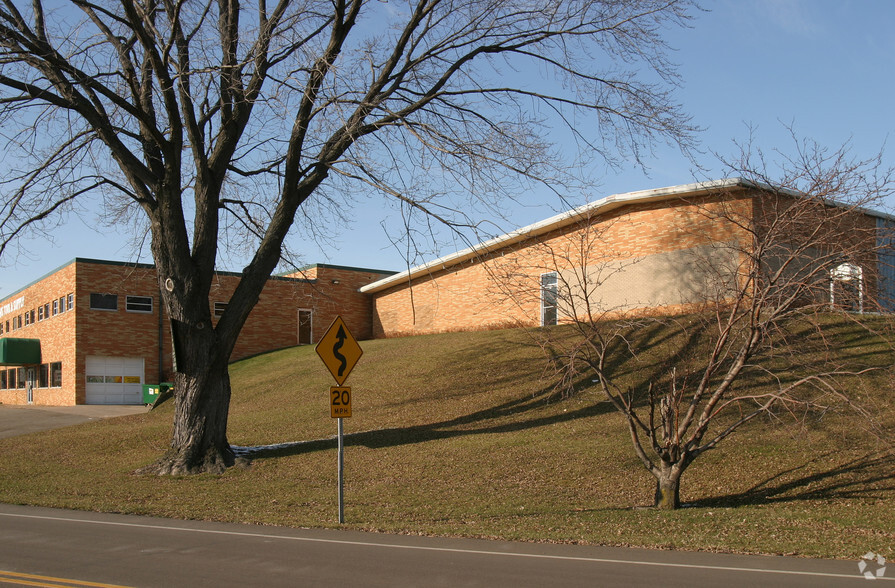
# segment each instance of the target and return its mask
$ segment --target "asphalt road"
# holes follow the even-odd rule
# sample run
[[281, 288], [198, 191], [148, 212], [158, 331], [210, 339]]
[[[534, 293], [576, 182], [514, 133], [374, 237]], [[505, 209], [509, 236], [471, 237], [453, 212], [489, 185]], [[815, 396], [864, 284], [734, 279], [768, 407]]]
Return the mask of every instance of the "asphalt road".
[[[0, 585], [72, 586], [97, 585], [162, 587], [199, 586], [290, 586], [451, 586], [523, 587], [532, 586], [682, 586], [794, 586], [816, 588], [828, 586], [867, 586], [867, 580], [859, 573], [858, 562], [680, 552], [567, 545], [533, 544], [385, 535], [335, 530], [310, 530], [160, 519], [0, 505]], [[895, 585], [895, 574], [873, 585]]]

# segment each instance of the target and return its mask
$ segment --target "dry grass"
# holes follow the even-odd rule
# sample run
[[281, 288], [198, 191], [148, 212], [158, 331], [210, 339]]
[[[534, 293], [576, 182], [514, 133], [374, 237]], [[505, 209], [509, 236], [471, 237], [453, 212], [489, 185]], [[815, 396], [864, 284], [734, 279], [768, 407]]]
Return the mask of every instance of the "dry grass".
[[[524, 330], [478, 332], [362, 342], [364, 355], [347, 383], [353, 387], [353, 418], [346, 420], [346, 527], [385, 532], [501, 538], [510, 540], [576, 542], [751, 553], [790, 554], [855, 559], [869, 550], [895, 558], [895, 461], [884, 445], [861, 428], [862, 421], [847, 412], [826, 414], [821, 421], [797, 428], [770, 421], [755, 424], [697, 462], [683, 477], [682, 500], [692, 506], [672, 513], [634, 507], [651, 503], [652, 480], [632, 454], [622, 419], [588, 389], [565, 401], [549, 394], [550, 382], [542, 381], [543, 353]], [[296, 526], [337, 526], [335, 423], [328, 415], [330, 377], [311, 346], [280, 351], [232, 365], [234, 390], [229, 435], [233, 445], [251, 446], [310, 441], [263, 454], [247, 468], [234, 468], [221, 476], [162, 478], [134, 476], [131, 472], [155, 459], [167, 446], [172, 413], [169, 405], [148, 413], [0, 441], [0, 501], [4, 502], [173, 517]], [[895, 425], [895, 400], [890, 380], [870, 380], [862, 394], [889, 428]], [[892, 364], [891, 352], [876, 340], [849, 340], [848, 348]]]

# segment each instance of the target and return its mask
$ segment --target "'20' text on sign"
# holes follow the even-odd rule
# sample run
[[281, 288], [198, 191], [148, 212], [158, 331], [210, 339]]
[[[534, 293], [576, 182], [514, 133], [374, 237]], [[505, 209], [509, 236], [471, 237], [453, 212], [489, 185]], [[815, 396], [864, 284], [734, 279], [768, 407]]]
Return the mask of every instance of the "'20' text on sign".
[[331, 418], [351, 418], [351, 387], [330, 387], [330, 396]]

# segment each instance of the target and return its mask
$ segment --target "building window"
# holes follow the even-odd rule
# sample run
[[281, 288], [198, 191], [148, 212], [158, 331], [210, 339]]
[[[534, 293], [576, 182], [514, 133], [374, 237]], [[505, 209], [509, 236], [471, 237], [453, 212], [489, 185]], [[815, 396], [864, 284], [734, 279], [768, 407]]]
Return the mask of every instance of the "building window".
[[153, 301], [152, 297], [140, 296], [130, 296], [126, 296], [126, 310], [130, 312], [152, 313], [153, 309]]
[[558, 321], [557, 307], [558, 293], [558, 281], [556, 272], [550, 272], [541, 275], [540, 279], [541, 287], [541, 326], [556, 325]]
[[49, 387], [49, 364], [41, 364], [39, 369], [38, 384], [38, 388], [45, 388]]
[[28, 312], [26, 312], [24, 316], [25, 318], [25, 326], [27, 326], [31, 324], [31, 320], [30, 313]]
[[213, 308], [214, 316], [219, 317], [223, 315], [227, 307], [228, 303], [224, 302], [213, 302]]
[[863, 299], [864, 289], [862, 267], [849, 263], [843, 263], [830, 271], [830, 302], [831, 308], [838, 308], [855, 312], [863, 313]]
[[7, 372], [6, 370], [0, 370], [0, 389], [7, 389], [8, 387]]
[[69, 293], [67, 296], [67, 305], [66, 309], [67, 311], [71, 311], [74, 307], [74, 298], [73, 293]]
[[54, 362], [49, 364], [51, 381], [50, 382], [51, 387], [62, 387], [62, 362]]
[[59, 312], [61, 313], [65, 312], [65, 297], [60, 297], [58, 301], [59, 307]]
[[50, 318], [50, 304], [46, 303], [43, 308], [44, 308], [44, 316], [46, 319]]
[[30, 312], [30, 321], [32, 324], [36, 322], [35, 317], [35, 311], [33, 308]]
[[17, 378], [17, 388], [22, 389], [26, 389], [26, 372], [25, 368], [16, 368]]
[[118, 296], [114, 294], [110, 294], [90, 293], [90, 309], [97, 310], [105, 310], [118, 311]]
[[52, 316], [56, 316], [59, 312], [59, 309], [58, 300], [54, 299], [52, 302]]
[[45, 317], [44, 316], [43, 310], [43, 306], [39, 306], [41, 307], [38, 307], [38, 319], [39, 321], [43, 321]]

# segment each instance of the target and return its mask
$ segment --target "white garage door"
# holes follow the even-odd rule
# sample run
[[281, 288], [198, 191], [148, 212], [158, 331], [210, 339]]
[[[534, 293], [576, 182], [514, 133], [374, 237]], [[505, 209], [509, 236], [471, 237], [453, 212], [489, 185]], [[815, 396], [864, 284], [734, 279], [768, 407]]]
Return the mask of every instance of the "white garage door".
[[144, 364], [142, 358], [131, 358], [88, 356], [86, 362], [86, 404], [142, 404], [142, 389]]

